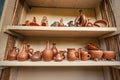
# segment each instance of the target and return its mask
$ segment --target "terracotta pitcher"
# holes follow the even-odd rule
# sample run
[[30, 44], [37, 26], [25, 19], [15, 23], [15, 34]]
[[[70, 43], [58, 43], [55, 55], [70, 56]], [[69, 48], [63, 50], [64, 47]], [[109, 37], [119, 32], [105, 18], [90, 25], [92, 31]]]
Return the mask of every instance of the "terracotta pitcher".
[[53, 53], [53, 57], [54, 56], [58, 53], [58, 51], [56, 47], [56, 43], [54, 41], [52, 49]]
[[22, 51], [18, 54], [17, 59], [19, 61], [24, 61], [28, 60], [29, 56], [27, 50], [27, 44], [24, 42], [23, 44]]
[[17, 60], [17, 56], [19, 52], [19, 49], [15, 47], [13, 47], [12, 51], [11, 49], [7, 56], [7, 60]]
[[91, 57], [90, 53], [89, 55], [87, 51], [82, 51], [81, 54], [81, 60], [85, 61], [90, 59]]
[[60, 51], [54, 56], [54, 60], [57, 61], [61, 61], [65, 58], [64, 53], [64, 51]]
[[76, 52], [77, 53], [75, 49], [76, 48], [67, 48], [67, 60], [70, 61], [75, 61], [77, 58]]
[[46, 47], [42, 53], [43, 59], [45, 61], [51, 61], [53, 58], [53, 52], [51, 48], [50, 49], [49, 41], [47, 41], [46, 46]]
[[37, 52], [31, 53], [33, 54], [29, 53], [31, 61], [40, 61], [41, 59], [41, 55], [40, 51], [35, 51]]

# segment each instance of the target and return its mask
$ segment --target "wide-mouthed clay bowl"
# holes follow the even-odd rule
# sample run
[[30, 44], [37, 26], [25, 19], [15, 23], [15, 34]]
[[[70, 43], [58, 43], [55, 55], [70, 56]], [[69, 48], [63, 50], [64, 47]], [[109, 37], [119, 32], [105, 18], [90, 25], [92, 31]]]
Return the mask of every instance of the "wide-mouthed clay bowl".
[[103, 20], [98, 20], [94, 22], [94, 25], [100, 27], [106, 27], [107, 25], [107, 21]]

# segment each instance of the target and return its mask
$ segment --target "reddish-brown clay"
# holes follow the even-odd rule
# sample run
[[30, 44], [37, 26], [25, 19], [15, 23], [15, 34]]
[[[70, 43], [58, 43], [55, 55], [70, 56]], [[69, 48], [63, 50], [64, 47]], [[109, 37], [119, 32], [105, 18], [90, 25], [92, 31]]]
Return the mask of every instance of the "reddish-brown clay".
[[40, 61], [41, 59], [41, 55], [40, 51], [37, 51], [32, 54], [29, 53], [31, 61]]
[[58, 51], [56, 47], [56, 43], [54, 41], [52, 49], [53, 53], [53, 57], [54, 56], [58, 53]]
[[99, 50], [99, 47], [96, 45], [92, 43], [89, 43], [87, 46], [88, 50]]
[[90, 59], [91, 57], [90, 53], [89, 55], [87, 51], [82, 51], [81, 54], [81, 60], [85, 61]]
[[17, 60], [17, 56], [19, 52], [19, 49], [15, 47], [13, 47], [12, 51], [11, 49], [7, 56], [7, 60]]
[[28, 55], [29, 57], [27, 50], [27, 45], [24, 41], [22, 49], [22, 51], [18, 54], [17, 59], [19, 61], [24, 61], [28, 60]]
[[96, 61], [97, 61], [102, 57], [103, 53], [103, 51], [99, 50], [89, 50], [89, 54], [90, 54], [92, 59]]
[[60, 23], [57, 25], [60, 27], [64, 27], [63, 19], [60, 19]]
[[100, 27], [106, 27], [107, 25], [107, 21], [103, 20], [98, 20], [94, 22], [94, 25]]
[[46, 46], [46, 47], [42, 53], [43, 60], [46, 61], [51, 61], [53, 58], [53, 52], [51, 48], [50, 49], [49, 41], [47, 41]]
[[70, 61], [75, 61], [77, 58], [76, 52], [77, 53], [75, 49], [76, 48], [67, 48], [67, 60]]
[[43, 19], [41, 21], [41, 26], [48, 26], [48, 21], [46, 16], [43, 16]]
[[61, 61], [65, 58], [65, 54], [64, 56], [65, 51], [59, 51], [58, 54], [55, 55], [54, 58], [55, 61]]
[[31, 23], [30, 21], [30, 26], [38, 26], [40, 25], [36, 23], [36, 17], [33, 17], [33, 21]]
[[107, 60], [115, 60], [116, 53], [114, 52], [116, 51], [103, 51], [103, 59], [105, 60], [109, 59]]

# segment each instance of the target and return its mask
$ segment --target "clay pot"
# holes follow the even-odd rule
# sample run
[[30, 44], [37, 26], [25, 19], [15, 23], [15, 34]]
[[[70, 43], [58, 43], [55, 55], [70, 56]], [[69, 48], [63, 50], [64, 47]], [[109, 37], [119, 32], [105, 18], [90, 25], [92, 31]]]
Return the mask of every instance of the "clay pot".
[[46, 46], [46, 47], [42, 53], [43, 60], [46, 61], [51, 61], [53, 58], [53, 52], [51, 48], [50, 49], [49, 41], [47, 41]]
[[96, 45], [92, 43], [89, 43], [87, 46], [88, 50], [99, 50], [99, 47]]
[[70, 61], [75, 61], [77, 58], [76, 52], [77, 53], [75, 49], [76, 48], [67, 48], [67, 60]]
[[116, 51], [103, 51], [103, 60], [108, 60], [106, 59], [111, 60], [115, 60], [116, 53], [114, 52]]
[[27, 44], [24, 42], [22, 46], [23, 46], [22, 49], [22, 50], [17, 56], [17, 60], [20, 61], [24, 61], [28, 60], [29, 57], [27, 49]]
[[65, 51], [60, 51], [54, 56], [54, 60], [57, 61], [61, 61], [66, 57], [64, 55]]
[[90, 21], [90, 19], [87, 20], [89, 21], [87, 21], [85, 26], [88, 27], [93, 27], [93, 25]]
[[53, 57], [54, 56], [58, 53], [58, 51], [56, 47], [56, 43], [54, 41], [52, 49], [53, 53]]
[[41, 26], [48, 26], [48, 21], [46, 16], [43, 16], [43, 19], [41, 21]]
[[63, 19], [60, 19], [60, 23], [57, 25], [60, 27], [64, 27]]
[[23, 23], [22, 26], [30, 26], [30, 21], [28, 20], [26, 20], [24, 25]]
[[19, 52], [19, 49], [15, 47], [13, 47], [12, 51], [11, 49], [7, 56], [7, 60], [17, 60], [17, 56]]
[[94, 25], [100, 27], [106, 27], [107, 26], [107, 22], [104, 20], [98, 20], [94, 22]]
[[37, 51], [32, 54], [29, 54], [30, 56], [31, 61], [40, 61], [41, 59], [41, 55], [40, 51]]
[[92, 59], [96, 61], [97, 61], [102, 57], [103, 53], [103, 51], [99, 50], [89, 50], [89, 54], [90, 54]]
[[81, 60], [85, 61], [90, 59], [91, 57], [90, 53], [89, 55], [87, 51], [82, 51], [81, 54]]
[[33, 17], [33, 21], [31, 23], [30, 21], [30, 26], [38, 26], [40, 25], [36, 23], [36, 17]]

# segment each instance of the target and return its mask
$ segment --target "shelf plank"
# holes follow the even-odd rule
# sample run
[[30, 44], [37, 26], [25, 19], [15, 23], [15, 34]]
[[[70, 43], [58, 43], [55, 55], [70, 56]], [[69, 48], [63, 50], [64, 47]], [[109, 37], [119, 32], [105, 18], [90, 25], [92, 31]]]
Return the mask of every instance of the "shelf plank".
[[8, 26], [6, 29], [6, 31], [11, 31], [17, 33], [21, 35], [28, 36], [34, 36], [49, 37], [100, 37], [109, 33], [111, 33], [116, 31], [118, 30], [114, 27], [112, 28], [106, 27], [54, 27], [46, 26], [48, 27], [38, 26]]
[[5, 60], [7, 61], [0, 61], [0, 66], [120, 66], [120, 61], [96, 61], [98, 62], [90, 60], [88, 61], [82, 61], [78, 60], [74, 61], [69, 61], [65, 60], [60, 62], [50, 61], [49, 62], [41, 61], [34, 62], [30, 61], [9, 61]]

